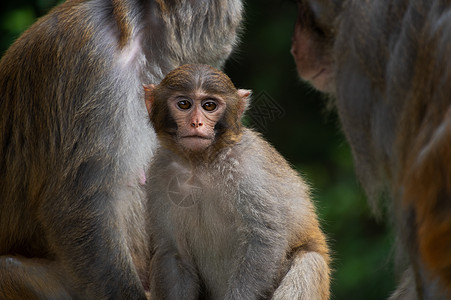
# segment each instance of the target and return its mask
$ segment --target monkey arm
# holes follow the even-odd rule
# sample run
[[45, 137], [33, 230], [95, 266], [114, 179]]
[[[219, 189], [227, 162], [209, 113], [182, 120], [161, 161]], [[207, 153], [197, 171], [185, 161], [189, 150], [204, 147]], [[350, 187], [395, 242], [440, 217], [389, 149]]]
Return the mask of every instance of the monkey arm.
[[289, 243], [290, 244], [286, 272], [273, 295], [272, 300], [294, 299], [305, 300], [315, 299], [316, 300], [325, 300], [330, 298], [330, 270], [329, 265], [330, 261], [326, 239], [320, 228], [314, 209], [310, 202], [305, 202], [307, 195], [292, 203], [288, 209], [290, 213], [285, 217], [291, 221], [287, 221], [292, 236]]
[[150, 291], [151, 299], [199, 299], [199, 279], [197, 274], [197, 270], [193, 263], [185, 256], [178, 255], [175, 249], [168, 250], [168, 247], [162, 247], [164, 250], [157, 250], [157, 251], [152, 258], [150, 267], [152, 271], [150, 281]]
[[303, 300], [319, 299], [324, 300], [329, 299], [329, 287], [330, 273], [328, 265], [323, 255], [317, 252], [301, 250], [297, 250], [294, 254], [288, 271], [283, 278], [273, 295], [272, 300], [296, 299]]

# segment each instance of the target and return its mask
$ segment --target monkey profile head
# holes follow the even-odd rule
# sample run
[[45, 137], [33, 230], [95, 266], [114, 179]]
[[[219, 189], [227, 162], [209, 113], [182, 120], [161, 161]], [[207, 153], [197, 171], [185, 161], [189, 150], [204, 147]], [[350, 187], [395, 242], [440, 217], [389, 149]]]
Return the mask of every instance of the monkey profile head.
[[333, 44], [335, 36], [335, 28], [331, 25], [336, 17], [343, 1], [342, 0], [326, 1], [298, 0], [298, 15], [295, 26], [293, 35], [291, 52], [296, 64], [299, 76], [318, 90], [329, 93], [334, 93], [334, 59], [332, 53]]

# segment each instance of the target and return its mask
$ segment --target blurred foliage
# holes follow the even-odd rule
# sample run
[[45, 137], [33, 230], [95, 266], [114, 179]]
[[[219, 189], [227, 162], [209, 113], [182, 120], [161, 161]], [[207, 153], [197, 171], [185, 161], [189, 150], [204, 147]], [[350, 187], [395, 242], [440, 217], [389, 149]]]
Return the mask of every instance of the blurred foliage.
[[[256, 122], [255, 118], [248, 118], [249, 124], [257, 129], [284, 155], [312, 186], [314, 197], [323, 228], [329, 239], [334, 261], [333, 268], [332, 299], [385, 299], [394, 287], [392, 242], [393, 238], [384, 224], [378, 224], [371, 215], [363, 193], [355, 177], [352, 159], [349, 148], [340, 130], [336, 114], [325, 110], [327, 99], [298, 80], [294, 63], [290, 53], [291, 39], [296, 13], [295, 4], [276, 0], [247, 0], [246, 5], [246, 17], [241, 36], [241, 43], [226, 65], [226, 71], [238, 87], [252, 89], [254, 93], [253, 106], [248, 115], [252, 115], [263, 104], [270, 108], [278, 107], [280, 114], [271, 115], [263, 122]], [[2, 54], [19, 34], [58, 2], [53, 0], [5, 0], [0, 5], [0, 50]]]

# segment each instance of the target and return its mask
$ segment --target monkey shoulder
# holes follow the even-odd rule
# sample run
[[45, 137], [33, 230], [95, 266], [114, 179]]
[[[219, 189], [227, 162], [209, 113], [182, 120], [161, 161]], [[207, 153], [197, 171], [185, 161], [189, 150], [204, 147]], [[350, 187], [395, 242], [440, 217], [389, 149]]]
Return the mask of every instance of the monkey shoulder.
[[315, 244], [317, 241], [312, 240], [305, 232], [309, 231], [322, 236], [320, 230], [315, 208], [311, 199], [309, 187], [298, 173], [290, 165], [277, 150], [256, 132], [250, 129], [244, 129], [242, 141], [237, 146], [241, 148], [238, 152], [244, 152], [240, 166], [244, 171], [245, 176], [240, 184], [241, 197], [250, 202], [251, 208], [259, 212], [258, 216], [262, 218], [264, 223], [276, 227], [285, 228], [288, 240], [290, 244], [299, 242]]
[[261, 134], [251, 129], [246, 128], [243, 132], [242, 140], [238, 143], [236, 151], [244, 154], [241, 157], [241, 163], [248, 164], [252, 164], [254, 170], [259, 173], [263, 172], [269, 174], [273, 177], [284, 179], [284, 181], [288, 180], [295, 182], [303, 182], [302, 178], [299, 175], [291, 166], [285, 158], [268, 142], [261, 136]]
[[235, 152], [240, 156], [239, 163], [241, 173], [245, 174], [241, 183], [242, 186], [247, 188], [256, 192], [259, 190], [264, 191], [264, 194], [269, 194], [280, 203], [285, 203], [290, 206], [293, 202], [302, 203], [309, 203], [309, 190], [307, 185], [299, 174], [294, 170], [283, 156], [257, 132], [247, 128], [243, 132], [242, 140], [236, 146]]

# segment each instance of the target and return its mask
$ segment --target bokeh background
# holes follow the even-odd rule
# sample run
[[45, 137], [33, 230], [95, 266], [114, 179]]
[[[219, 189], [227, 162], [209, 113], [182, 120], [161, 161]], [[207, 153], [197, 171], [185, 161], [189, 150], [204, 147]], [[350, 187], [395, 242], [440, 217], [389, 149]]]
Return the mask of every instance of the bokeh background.
[[[341, 132], [335, 112], [326, 110], [327, 99], [307, 85], [299, 81], [290, 52], [291, 40], [296, 14], [296, 6], [293, 2], [276, 0], [245, 0], [246, 14], [240, 45], [226, 65], [225, 70], [237, 87], [253, 89], [253, 106], [248, 113], [247, 123], [261, 132], [292, 164], [312, 186], [314, 198], [323, 228], [328, 237], [334, 261], [333, 266], [332, 299], [385, 299], [394, 288], [392, 234], [384, 222], [375, 220], [371, 213], [363, 193], [354, 174], [352, 159], [349, 148]], [[0, 5], [0, 50], [1, 56], [13, 41], [40, 16], [47, 12], [60, 1], [52, 0], [3, 0]]]

